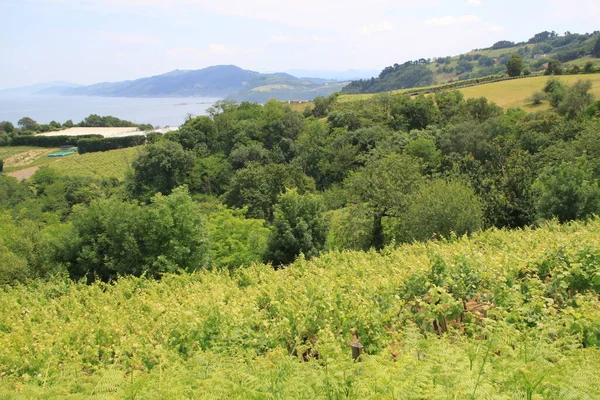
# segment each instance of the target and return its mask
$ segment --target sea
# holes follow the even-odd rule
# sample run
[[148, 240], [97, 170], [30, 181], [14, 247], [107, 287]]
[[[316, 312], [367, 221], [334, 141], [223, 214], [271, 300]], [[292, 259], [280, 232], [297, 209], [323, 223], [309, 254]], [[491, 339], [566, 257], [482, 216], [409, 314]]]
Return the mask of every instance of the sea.
[[46, 124], [53, 120], [62, 123], [70, 119], [76, 124], [91, 114], [106, 116], [110, 115], [136, 123], [149, 123], [156, 127], [179, 126], [184, 123], [187, 115], [198, 116], [207, 114], [207, 109], [220, 99], [216, 98], [187, 97], [183, 98], [136, 98], [45, 95], [0, 95], [0, 121], [10, 121], [16, 126], [19, 119], [29, 117], [41, 124]]

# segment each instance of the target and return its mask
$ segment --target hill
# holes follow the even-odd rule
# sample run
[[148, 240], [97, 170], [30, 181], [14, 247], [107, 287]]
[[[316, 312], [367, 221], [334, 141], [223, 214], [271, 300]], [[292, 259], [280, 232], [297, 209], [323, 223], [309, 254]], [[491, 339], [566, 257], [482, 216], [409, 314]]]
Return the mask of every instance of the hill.
[[238, 91], [260, 73], [245, 70], [232, 65], [219, 65], [197, 70], [176, 70], [160, 75], [129, 81], [106, 83], [100, 83], [71, 90], [64, 92], [69, 95], [104, 96], [127, 97], [148, 97], [207, 96], [223, 97]]
[[[300, 260], [286, 269], [276, 270], [266, 265], [254, 265], [234, 273], [209, 271], [165, 277], [159, 282], [148, 278], [123, 278], [112, 284], [85, 285], [81, 282], [43, 282], [0, 289], [2, 345], [0, 349], [0, 397], [13, 399], [102, 397], [107, 398], [314, 398], [386, 399], [405, 398], [599, 398], [600, 386], [594, 384], [600, 363], [600, 315], [599, 300], [600, 220], [587, 223], [553, 224], [538, 230], [484, 232], [469, 239], [408, 245], [379, 254], [374, 252], [333, 252], [311, 261]], [[364, 345], [360, 362], [353, 362], [350, 343]]]
[[129, 81], [96, 84], [62, 91], [66, 95], [104, 96], [113, 97], [185, 97], [189, 96], [224, 97], [234, 100], [242, 101], [246, 100], [264, 102], [272, 98], [280, 100], [305, 99], [311, 99], [320, 95], [326, 96], [341, 89], [344, 85], [330, 80], [315, 78], [306, 78], [300, 79], [285, 73], [266, 74], [245, 70], [233, 65], [220, 65], [197, 70], [176, 70], [165, 74]]
[[344, 87], [343, 92], [347, 94], [374, 93], [409, 88], [423, 87], [461, 80], [465, 80], [498, 74], [506, 72], [506, 65], [511, 56], [516, 53], [521, 55], [524, 60], [524, 68], [534, 72], [544, 70], [549, 60], [555, 59], [563, 63], [566, 68], [576, 67], [583, 69], [585, 62], [591, 62], [599, 66], [600, 58], [590, 57], [595, 44], [600, 40], [600, 31], [589, 34], [576, 34], [568, 33], [563, 36], [559, 35], [554, 32], [542, 32], [535, 35], [526, 42], [515, 43], [508, 41], [500, 41], [488, 48], [482, 49], [477, 49], [465, 54], [428, 59], [421, 59], [391, 66], [384, 68], [377, 78], [373, 78], [369, 80], [357, 80]]
[[[520, 107], [528, 111], [535, 111], [548, 108], [548, 103], [545, 101], [538, 105], [533, 105], [529, 98], [535, 92], [543, 89], [549, 77], [547, 76], [530, 77], [475, 85], [458, 89], [464, 94], [466, 99], [484, 97], [506, 109], [512, 107]], [[579, 80], [590, 80], [592, 84], [591, 92], [598, 98], [600, 98], [600, 74], [590, 74], [566, 75], [556, 77], [567, 84], [572, 84]], [[343, 94], [338, 97], [337, 101], [342, 104], [345, 103], [366, 100], [375, 96], [375, 94], [353, 94], [349, 95]], [[388, 92], [392, 95], [410, 94], [415, 90], [404, 89]], [[433, 86], [425, 89], [435, 91], [437, 86]]]
[[49, 82], [17, 87], [4, 89], [0, 89], [0, 95], [20, 95], [43, 94], [54, 94], [62, 92], [68, 89], [76, 88], [83, 85], [68, 82], [60, 81], [55, 81], [53, 82]]

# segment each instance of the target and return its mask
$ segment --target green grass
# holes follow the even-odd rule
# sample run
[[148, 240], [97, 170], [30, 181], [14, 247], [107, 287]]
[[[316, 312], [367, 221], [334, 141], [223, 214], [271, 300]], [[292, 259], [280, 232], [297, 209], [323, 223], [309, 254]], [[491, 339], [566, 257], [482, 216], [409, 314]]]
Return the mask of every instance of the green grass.
[[[546, 76], [540, 76], [524, 79], [510, 80], [460, 89], [466, 98], [470, 98], [485, 97], [489, 100], [505, 108], [518, 106], [523, 108], [528, 111], [534, 111], [544, 109], [549, 107], [546, 102], [536, 107], [527, 100], [533, 93], [542, 89], [549, 78]], [[592, 93], [598, 98], [600, 98], [600, 74], [581, 74], [579, 75], [568, 75], [560, 76], [557, 78], [568, 84], [572, 84], [579, 80], [590, 80], [592, 83]]]
[[85, 176], [96, 178], [116, 178], [120, 180], [124, 180], [127, 170], [133, 161], [141, 151], [142, 146], [103, 152], [86, 153], [81, 155], [77, 154], [56, 160], [49, 166], [54, 170], [64, 175]]
[[[516, 106], [521, 107], [528, 111], [533, 111], [545, 109], [549, 107], [545, 101], [542, 105], [535, 106], [530, 103], [528, 99], [534, 92], [542, 89], [549, 77], [547, 76], [532, 77], [478, 85], [460, 89], [468, 100], [468, 98], [486, 97], [487, 99], [496, 103], [504, 108], [514, 107]], [[590, 80], [592, 83], [592, 93], [598, 98], [600, 98], [600, 74], [594, 74], [565, 75], [557, 77], [569, 85], [579, 80]], [[376, 95], [374, 94], [358, 94], [356, 95], [342, 95], [338, 97], [338, 102], [342, 104], [349, 102], [368, 100]], [[408, 93], [416, 89], [404, 89], [388, 92], [393, 95]]]
[[[232, 273], [207, 271], [163, 278], [160, 282], [144, 278], [123, 278], [114, 284], [91, 284], [57, 281], [0, 288], [0, 398], [13, 399], [124, 399], [177, 399], [181, 398], [232, 399], [600, 399], [597, 371], [600, 367], [600, 283], [600, 220], [586, 224], [552, 225], [536, 230], [482, 232], [469, 239], [414, 244], [378, 252], [334, 252], [275, 271], [270, 266], [256, 265]], [[350, 343], [355, 332], [364, 347], [362, 362], [352, 361]], [[432, 321], [444, 321], [448, 331], [439, 335]], [[476, 306], [464, 311], [463, 299]]]

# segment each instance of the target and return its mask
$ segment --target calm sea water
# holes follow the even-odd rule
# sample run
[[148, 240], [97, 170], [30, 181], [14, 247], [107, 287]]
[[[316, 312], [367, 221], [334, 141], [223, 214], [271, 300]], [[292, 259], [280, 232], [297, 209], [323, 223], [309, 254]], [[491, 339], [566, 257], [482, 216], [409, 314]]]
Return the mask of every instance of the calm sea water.
[[0, 121], [6, 120], [16, 124], [21, 117], [31, 117], [39, 123], [48, 123], [53, 120], [62, 123], [70, 119], [76, 123], [82, 120], [90, 114], [110, 115], [137, 123], [149, 123], [155, 126], [178, 126], [182, 124], [188, 114], [196, 115], [206, 115], [206, 110], [216, 102], [219, 98], [201, 98], [197, 97], [177, 98], [127, 98], [105, 97], [59, 96], [44, 96], [40, 95], [22, 96], [14, 96], [2, 95], [0, 99]]

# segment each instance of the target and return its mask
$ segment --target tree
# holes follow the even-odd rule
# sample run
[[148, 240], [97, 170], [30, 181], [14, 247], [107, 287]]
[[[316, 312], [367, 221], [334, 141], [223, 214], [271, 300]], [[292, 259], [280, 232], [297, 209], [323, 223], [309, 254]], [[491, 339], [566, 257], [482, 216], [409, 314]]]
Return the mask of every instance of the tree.
[[312, 195], [299, 195], [296, 190], [291, 190], [280, 196], [274, 212], [273, 230], [269, 238], [266, 260], [278, 265], [291, 263], [301, 253], [308, 258], [316, 256], [324, 249], [328, 230], [328, 222], [323, 216], [325, 209], [323, 201], [319, 198]]
[[563, 115], [570, 119], [578, 118], [593, 102], [595, 96], [590, 92], [592, 85], [591, 81], [587, 80], [579, 80], [567, 89], [566, 94], [563, 101], [558, 104], [557, 111], [560, 115]]
[[163, 140], [156, 143], [147, 145], [144, 150], [137, 159], [132, 162], [132, 171], [127, 180], [129, 192], [135, 197], [139, 198], [146, 201], [156, 193], [168, 194], [175, 188], [185, 183], [194, 166], [194, 158], [192, 153], [185, 151], [181, 145], [171, 141]]
[[507, 63], [507, 72], [510, 77], [516, 77], [520, 76], [523, 68], [523, 58], [520, 54], [516, 53], [515, 52], [510, 58]]
[[482, 228], [483, 215], [481, 202], [471, 187], [461, 182], [448, 182], [442, 179], [436, 179], [423, 186], [419, 191], [410, 197], [410, 204], [399, 222], [400, 229], [396, 233], [400, 241], [425, 240], [436, 238], [450, 238], [453, 233], [460, 236], [478, 231]]
[[141, 205], [136, 202], [123, 202], [116, 198], [94, 201], [89, 207], [75, 206], [71, 219], [73, 230], [62, 242], [58, 255], [59, 261], [66, 263], [71, 277], [75, 279], [86, 278], [89, 283], [95, 280], [110, 281], [121, 275], [127, 275], [159, 277], [166, 273], [174, 273], [181, 270], [190, 271], [206, 268], [209, 264], [209, 241], [203, 218], [197, 204], [193, 201], [185, 187], [176, 188], [169, 197], [158, 194], [153, 197], [149, 205]]
[[300, 194], [314, 191], [315, 187], [312, 179], [305, 175], [300, 167], [294, 165], [274, 164], [261, 165], [256, 163], [249, 163], [248, 167], [236, 171], [223, 197], [224, 203], [231, 207], [241, 208], [248, 207], [247, 216], [251, 218], [264, 219], [271, 221], [273, 217], [273, 207], [277, 202], [278, 196], [287, 189], [297, 188]]
[[34, 120], [28, 117], [23, 117], [17, 123], [19, 127], [26, 131], [36, 131], [39, 127], [38, 123]]
[[599, 58], [600, 58], [600, 36], [596, 41], [593, 48], [591, 52], [592, 56]]
[[562, 65], [560, 61], [555, 59], [550, 59], [547, 64], [547, 67], [544, 73], [546, 75], [561, 75], [563, 74], [563, 70]]
[[557, 78], [550, 78], [546, 83], [545, 87], [544, 87], [543, 91], [548, 94], [549, 103], [555, 108], [557, 108], [566, 96], [567, 92], [566, 86]]
[[543, 218], [557, 218], [562, 222], [585, 218], [600, 211], [600, 189], [597, 182], [593, 177], [592, 172], [588, 165], [587, 160], [581, 156], [576, 162], [564, 162], [555, 167], [547, 167], [538, 178], [534, 185], [534, 190], [537, 198], [536, 207], [539, 216]]
[[14, 132], [14, 126], [11, 122], [7, 121], [1, 121], [0, 124], [0, 132], [2, 131], [8, 134], [10, 134]]
[[384, 217], [399, 217], [404, 211], [408, 205], [408, 196], [417, 191], [422, 181], [419, 162], [411, 157], [397, 154], [391, 154], [381, 157], [373, 156], [367, 163], [364, 168], [353, 173], [348, 177], [345, 183], [351, 204], [360, 205], [372, 216], [373, 226], [372, 224], [371, 246], [380, 250], [384, 244], [383, 226], [382, 222]]

